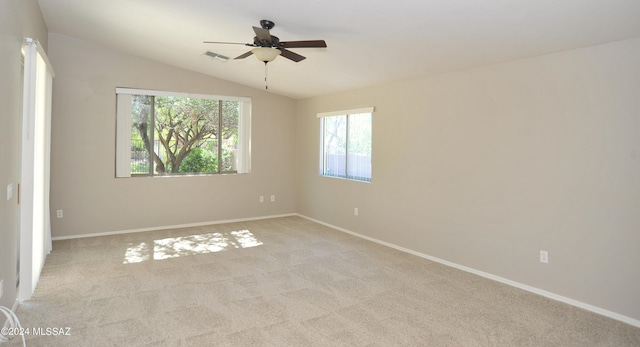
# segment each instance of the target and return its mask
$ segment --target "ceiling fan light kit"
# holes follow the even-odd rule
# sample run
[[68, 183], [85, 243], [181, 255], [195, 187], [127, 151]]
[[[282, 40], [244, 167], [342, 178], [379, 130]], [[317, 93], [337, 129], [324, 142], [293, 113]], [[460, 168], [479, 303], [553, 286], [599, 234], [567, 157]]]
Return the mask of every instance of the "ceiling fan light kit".
[[277, 56], [281, 54], [281, 52], [279, 49], [267, 47], [259, 47], [251, 50], [251, 52], [255, 55], [257, 59], [265, 63], [272, 62]]

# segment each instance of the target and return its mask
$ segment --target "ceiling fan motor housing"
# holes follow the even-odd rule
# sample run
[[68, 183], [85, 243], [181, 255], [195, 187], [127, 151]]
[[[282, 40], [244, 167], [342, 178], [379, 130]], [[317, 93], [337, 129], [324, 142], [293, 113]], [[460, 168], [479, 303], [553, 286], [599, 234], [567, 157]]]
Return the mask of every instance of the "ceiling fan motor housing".
[[262, 20], [261, 19], [260, 24], [263, 29], [269, 30], [272, 29], [275, 25], [275, 23], [269, 20]]
[[264, 47], [277, 47], [279, 43], [279, 38], [275, 36], [271, 35], [271, 40], [270, 42], [266, 40], [261, 40], [257, 37], [258, 36], [254, 37], [254, 44], [255, 46]]

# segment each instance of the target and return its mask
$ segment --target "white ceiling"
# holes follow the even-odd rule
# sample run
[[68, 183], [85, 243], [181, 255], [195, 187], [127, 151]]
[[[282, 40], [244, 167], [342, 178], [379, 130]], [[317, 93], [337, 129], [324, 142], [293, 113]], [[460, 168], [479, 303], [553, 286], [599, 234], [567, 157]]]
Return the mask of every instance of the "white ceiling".
[[284, 41], [324, 39], [329, 47], [290, 49], [308, 58], [298, 64], [280, 56], [269, 65], [269, 91], [295, 98], [304, 98], [393, 81], [457, 70], [640, 36], [640, 0], [398, 0], [394, 1], [344, 0], [303, 1], [295, 0], [38, 0], [49, 31], [87, 40], [124, 52], [258, 88], [264, 88], [264, 64], [253, 57], [222, 62], [201, 55], [208, 50], [233, 58], [251, 49], [241, 45], [204, 44], [203, 41], [251, 42], [255, 35], [251, 26], [259, 26], [260, 19], [269, 19], [277, 24], [270, 32]]

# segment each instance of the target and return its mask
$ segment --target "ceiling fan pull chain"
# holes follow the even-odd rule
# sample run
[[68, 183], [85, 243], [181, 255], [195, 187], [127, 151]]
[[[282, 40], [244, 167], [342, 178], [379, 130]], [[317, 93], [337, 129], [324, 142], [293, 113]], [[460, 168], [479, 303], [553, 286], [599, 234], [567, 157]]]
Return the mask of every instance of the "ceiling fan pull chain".
[[268, 75], [267, 61], [263, 62], [265, 63], [265, 90], [268, 90], [268, 83], [267, 79]]

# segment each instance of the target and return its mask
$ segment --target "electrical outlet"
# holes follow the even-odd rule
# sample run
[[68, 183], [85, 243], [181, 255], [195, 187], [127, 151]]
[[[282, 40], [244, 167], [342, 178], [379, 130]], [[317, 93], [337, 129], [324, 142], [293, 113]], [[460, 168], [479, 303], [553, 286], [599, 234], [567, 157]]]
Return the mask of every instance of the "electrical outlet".
[[271, 195], [270, 200], [271, 198], [271, 202], [275, 202], [276, 200], [276, 196], [275, 195]]
[[354, 208], [354, 215], [357, 216], [358, 216], [359, 212], [358, 208]]
[[11, 183], [7, 185], [7, 190], [6, 197], [7, 201], [11, 200], [11, 199], [13, 196], [13, 186]]
[[548, 253], [547, 251], [541, 250], [540, 253], [540, 262], [543, 263], [547, 264], [549, 262]]
[[264, 196], [259, 196], [259, 202], [262, 203], [264, 202]]
[[63, 218], [63, 210], [57, 210], [56, 213], [56, 217], [59, 218]]

